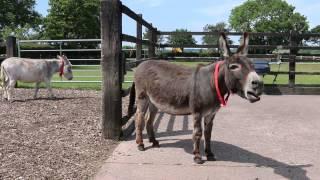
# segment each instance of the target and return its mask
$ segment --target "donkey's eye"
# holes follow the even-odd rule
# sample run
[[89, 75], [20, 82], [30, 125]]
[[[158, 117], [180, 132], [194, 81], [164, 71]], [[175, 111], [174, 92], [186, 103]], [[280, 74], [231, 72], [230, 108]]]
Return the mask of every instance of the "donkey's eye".
[[237, 70], [241, 68], [241, 65], [239, 64], [230, 64], [229, 67], [229, 69], [235, 71], [233, 70]]

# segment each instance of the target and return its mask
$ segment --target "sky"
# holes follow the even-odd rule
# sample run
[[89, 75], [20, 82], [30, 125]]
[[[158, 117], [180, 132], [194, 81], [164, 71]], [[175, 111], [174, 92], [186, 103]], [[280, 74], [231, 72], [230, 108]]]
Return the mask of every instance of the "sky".
[[[122, 3], [134, 11], [134, 12], [143, 14], [143, 18], [148, 22], [153, 24], [153, 26], [162, 31], [173, 31], [178, 28], [188, 29], [190, 31], [202, 31], [204, 26], [207, 24], [215, 24], [219, 22], [227, 22], [232, 8], [240, 5], [247, 0], [197, 0], [198, 1], [192, 0], [122, 0]], [[307, 17], [310, 28], [320, 25], [320, 15], [319, 11], [320, 7], [320, 0], [285, 0], [290, 4], [296, 7], [296, 11]], [[136, 31], [136, 23], [125, 15], [123, 17], [123, 33], [131, 35], [135, 35]], [[44, 16], [47, 16], [48, 0], [36, 0], [36, 10]]]

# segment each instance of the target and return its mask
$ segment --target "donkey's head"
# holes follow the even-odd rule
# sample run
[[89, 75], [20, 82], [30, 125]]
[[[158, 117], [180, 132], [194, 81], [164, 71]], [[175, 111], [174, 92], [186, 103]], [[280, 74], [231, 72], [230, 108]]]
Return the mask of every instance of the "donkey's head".
[[61, 62], [60, 72], [60, 76], [62, 76], [63, 75], [66, 79], [71, 80], [73, 79], [72, 66], [71, 62], [68, 59], [65, 55], [59, 56], [60, 55], [56, 56], [59, 58], [62, 63]]
[[232, 93], [236, 93], [240, 96], [250, 101], [251, 102], [255, 102], [259, 100], [262, 93], [263, 87], [263, 82], [255, 71], [253, 63], [247, 56], [248, 50], [248, 46], [249, 38], [248, 33], [244, 33], [240, 46], [235, 54], [231, 55], [229, 47], [227, 41], [227, 39], [224, 33], [222, 33], [219, 40], [220, 47], [223, 51], [223, 53], [225, 60], [225, 69], [226, 67], [225, 76], [225, 81], [228, 88]]

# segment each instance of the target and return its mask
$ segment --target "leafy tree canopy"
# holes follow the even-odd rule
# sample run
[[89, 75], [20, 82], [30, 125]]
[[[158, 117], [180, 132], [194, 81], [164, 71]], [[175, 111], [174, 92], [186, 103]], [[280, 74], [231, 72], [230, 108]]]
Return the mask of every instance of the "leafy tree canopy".
[[[150, 31], [147, 27], [145, 31], [143, 34], [142, 40], [143, 39], [149, 39], [149, 37]], [[155, 42], [159, 44], [164, 42], [164, 36], [162, 35], [158, 35], [157, 38], [157, 42]]]
[[20, 38], [26, 38], [31, 34], [40, 29], [39, 25], [42, 23], [42, 19], [39, 13], [35, 11], [34, 7], [35, 5], [35, 0], [1, 0], [0, 3], [0, 38], [7, 38], [5, 37], [12, 34]]
[[49, 0], [49, 5], [50, 7], [48, 15], [45, 20], [45, 37], [53, 39], [87, 38], [100, 38], [100, 19], [99, 0]]
[[238, 31], [266, 32], [288, 32], [292, 30], [296, 32], [303, 32], [307, 31], [309, 27], [306, 17], [297, 12], [294, 12], [295, 8], [294, 6], [290, 5], [284, 0], [247, 0], [245, 3], [232, 9], [231, 14], [229, 18], [229, 22], [232, 28]]
[[[229, 29], [228, 26], [225, 22], [219, 22], [214, 25], [207, 24], [203, 29], [204, 32], [226, 32], [230, 31], [230, 27]], [[202, 38], [203, 44], [218, 44], [219, 36], [220, 35], [204, 35]], [[232, 42], [229, 38], [229, 44], [232, 44]]]
[[[167, 37], [167, 40], [169, 44], [178, 45], [191, 45], [196, 44], [196, 40], [191, 36], [193, 35], [183, 34], [174, 34], [176, 35], [171, 35]], [[186, 29], [176, 29], [175, 32], [188, 32], [188, 30]], [[184, 49], [182, 48], [181, 48], [182, 50]]]
[[[310, 37], [310, 39], [312, 43], [320, 45], [320, 37]], [[319, 25], [315, 27], [310, 30], [311, 33], [320, 33], [320, 25]]]
[[312, 31], [310, 32], [315, 33], [320, 33], [320, 25], [318, 25], [310, 30]]

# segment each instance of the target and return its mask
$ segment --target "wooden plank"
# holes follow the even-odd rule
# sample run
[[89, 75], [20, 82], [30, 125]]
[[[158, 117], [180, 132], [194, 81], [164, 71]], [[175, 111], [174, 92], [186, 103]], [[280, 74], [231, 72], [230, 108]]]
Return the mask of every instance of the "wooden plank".
[[[182, 45], [164, 44], [159, 44], [160, 48], [172, 47], [175, 48], [179, 47], [184, 48], [218, 48], [218, 45], [206, 45], [200, 44], [202, 45], [196, 44], [188, 44]], [[256, 49], [275, 49], [279, 47], [279, 45], [249, 45], [249, 48]], [[316, 50], [320, 50], [320, 47], [316, 47], [298, 46], [280, 46], [284, 49], [307, 49]], [[237, 48], [240, 46], [238, 45], [229, 45], [230, 48]]]
[[[193, 35], [214, 35], [219, 36], [221, 32], [220, 31], [212, 32], [184, 32], [166, 31], [160, 31], [159, 34], [162, 35], [174, 35], [178, 34]], [[286, 33], [280, 33], [262, 32], [249, 32], [249, 36], [274, 36], [278, 37], [283, 36], [288, 36], [288, 34]], [[242, 36], [243, 34], [243, 32], [225, 32], [226, 35], [233, 36]]]
[[140, 18], [138, 14], [137, 14], [129, 8], [127, 6], [123, 5], [122, 6], [122, 13], [126, 14], [128, 16], [134, 20], [138, 22], [150, 30], [154, 30], [154, 27], [146, 21], [144, 19]]
[[100, 13], [101, 21], [101, 28], [102, 48], [101, 54], [102, 60], [101, 60], [103, 80], [102, 83], [102, 129], [103, 137], [110, 139], [119, 139], [121, 132], [122, 104], [121, 91], [122, 88], [120, 81], [119, 63], [121, 56], [121, 45], [122, 47], [121, 34], [122, 29], [121, 27], [122, 23], [121, 2], [118, 0], [101, 0], [101, 9]]
[[300, 61], [320, 61], [320, 56], [296, 56], [296, 60], [297, 62]]
[[[291, 72], [292, 74], [299, 75], [320, 75], [320, 72]], [[291, 73], [288, 71], [278, 71], [280, 72], [276, 71], [272, 71], [272, 72], [267, 73], [267, 75], [274, 75], [283, 74], [288, 75]]]
[[[178, 34], [193, 35], [215, 35], [219, 36], [221, 32], [220, 31], [212, 32], [183, 32], [165, 31], [160, 31], [159, 34], [162, 35], [174, 35]], [[255, 36], [271, 36], [276, 37], [289, 36], [289, 33], [283, 33], [265, 32], [249, 32], [249, 35], [250, 37]], [[306, 37], [320, 37], [320, 33], [291, 33], [295, 36]], [[243, 35], [243, 32], [225, 32], [226, 35], [233, 36], [239, 36]]]
[[264, 92], [265, 94], [274, 95], [320, 95], [320, 86], [318, 85], [297, 85], [293, 88], [290, 87], [286, 85], [281, 85], [267, 84], [265, 85], [264, 86]]
[[[146, 40], [142, 40], [130, 35], [125, 34], [121, 34], [123, 35], [121, 36], [123, 41], [135, 43], [139, 42], [140, 43], [144, 45], [150, 45], [151, 43], [150, 41]], [[154, 43], [153, 45], [155, 45]]]

